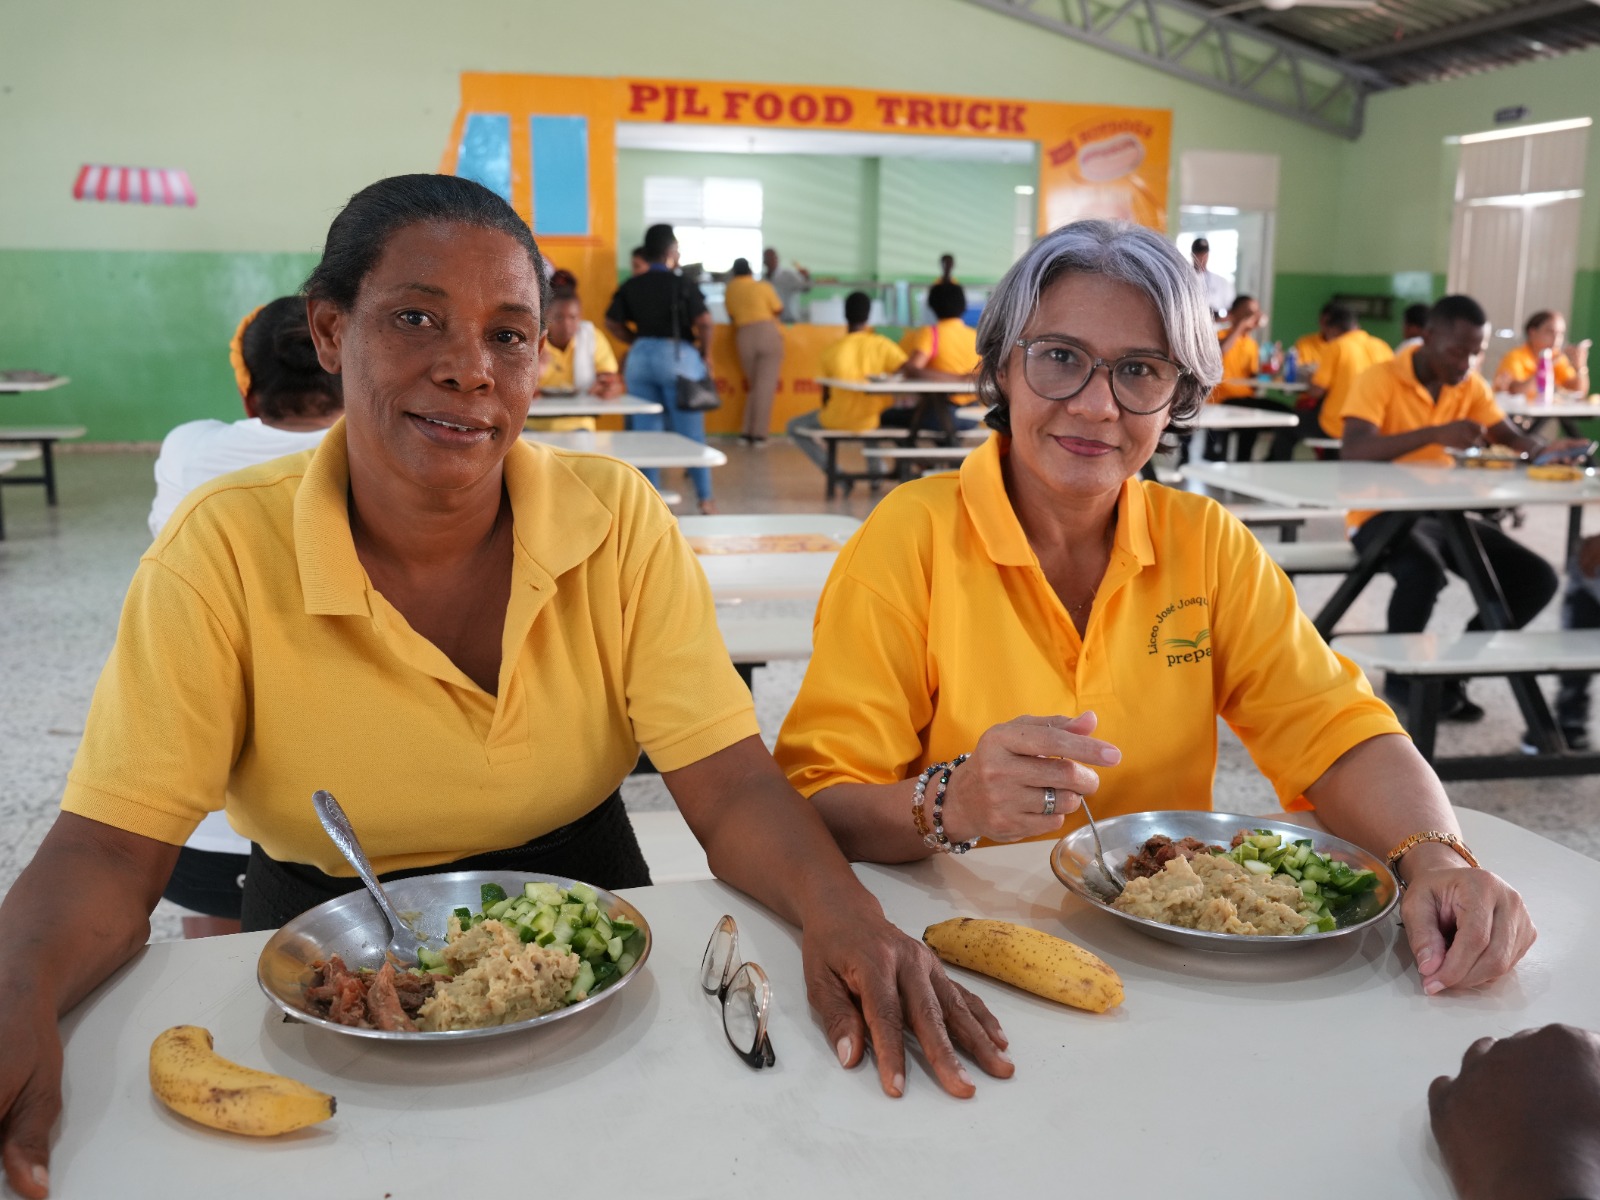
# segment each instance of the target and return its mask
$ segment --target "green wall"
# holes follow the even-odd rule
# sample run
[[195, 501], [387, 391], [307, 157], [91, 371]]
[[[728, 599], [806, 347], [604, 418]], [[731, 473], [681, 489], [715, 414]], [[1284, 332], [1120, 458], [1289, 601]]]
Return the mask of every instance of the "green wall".
[[969, 283], [994, 282], [1012, 265], [1016, 186], [1036, 184], [1036, 166], [935, 162], [904, 158], [882, 159], [878, 213], [879, 277], [929, 279], [937, 275], [939, 255], [948, 252], [956, 257], [956, 277]]

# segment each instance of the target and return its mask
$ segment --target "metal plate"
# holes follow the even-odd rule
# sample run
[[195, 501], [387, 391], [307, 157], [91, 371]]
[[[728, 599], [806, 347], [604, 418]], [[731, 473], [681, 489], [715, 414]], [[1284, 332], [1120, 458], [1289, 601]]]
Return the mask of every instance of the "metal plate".
[[[654, 940], [645, 917], [627, 900], [596, 886], [599, 907], [610, 916], [631, 920], [645, 937], [633, 967], [600, 993], [566, 1007], [510, 1024], [479, 1029], [409, 1032], [354, 1028], [312, 1014], [304, 1008], [303, 991], [313, 974], [311, 964], [337, 953], [351, 969], [381, 967], [390, 930], [379, 908], [365, 888], [319, 905], [287, 923], [265, 944], [258, 962], [258, 981], [266, 996], [292, 1018], [343, 1035], [382, 1040], [442, 1042], [482, 1038], [518, 1032], [572, 1016], [609, 1000], [643, 969]], [[397, 910], [408, 919], [415, 913], [414, 925], [421, 934], [443, 936], [452, 910], [459, 906], [480, 911], [481, 884], [498, 883], [513, 897], [529, 882], [547, 882], [568, 889], [577, 881], [562, 877], [504, 871], [459, 871], [384, 882], [384, 889]]]
[[1310, 944], [1318, 944], [1365, 930], [1384, 918], [1398, 902], [1399, 886], [1383, 861], [1363, 848], [1329, 834], [1267, 817], [1196, 810], [1176, 810], [1127, 814], [1097, 821], [1108, 863], [1118, 867], [1150, 837], [1160, 834], [1176, 840], [1189, 836], [1226, 847], [1241, 829], [1264, 829], [1292, 840], [1310, 838], [1315, 851], [1347, 862], [1354, 869], [1373, 869], [1379, 878], [1376, 888], [1347, 915], [1351, 922], [1330, 932], [1289, 936], [1267, 935], [1250, 936], [1186, 929], [1127, 914], [1095, 898], [1082, 881], [1084, 865], [1094, 860], [1094, 843], [1088, 826], [1077, 829], [1057, 843], [1049, 859], [1054, 873], [1067, 888], [1094, 907], [1132, 925], [1149, 936], [1175, 944], [1214, 951], [1238, 953], [1270, 952]]

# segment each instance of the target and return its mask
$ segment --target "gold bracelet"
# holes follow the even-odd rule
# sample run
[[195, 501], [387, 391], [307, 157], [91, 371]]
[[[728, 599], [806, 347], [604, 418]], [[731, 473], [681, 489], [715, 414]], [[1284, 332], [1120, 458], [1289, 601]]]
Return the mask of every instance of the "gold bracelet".
[[1431, 830], [1413, 834], [1396, 846], [1387, 856], [1386, 865], [1395, 876], [1402, 889], [1407, 886], [1405, 880], [1400, 876], [1397, 866], [1400, 859], [1419, 844], [1426, 843], [1437, 843], [1447, 846], [1458, 854], [1473, 868], [1478, 868], [1480, 864], [1473, 854], [1457, 835], [1441, 831]]

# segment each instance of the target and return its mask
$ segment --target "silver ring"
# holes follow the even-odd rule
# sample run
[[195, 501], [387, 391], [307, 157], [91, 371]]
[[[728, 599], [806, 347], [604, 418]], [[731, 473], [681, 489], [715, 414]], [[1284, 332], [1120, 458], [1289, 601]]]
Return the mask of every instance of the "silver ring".
[[1044, 798], [1043, 815], [1048, 816], [1052, 816], [1055, 814], [1057, 801], [1055, 788], [1051, 787], [1044, 787]]

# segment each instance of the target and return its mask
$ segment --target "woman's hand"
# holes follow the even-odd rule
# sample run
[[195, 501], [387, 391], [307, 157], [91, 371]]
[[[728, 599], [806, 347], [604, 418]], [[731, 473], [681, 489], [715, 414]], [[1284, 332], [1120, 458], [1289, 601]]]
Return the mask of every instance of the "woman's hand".
[[1571, 1197], [1600, 1195], [1600, 1035], [1568, 1026], [1552, 1025], [1499, 1040], [1482, 1038], [1465, 1051], [1459, 1076], [1435, 1078], [1428, 1093], [1432, 1128], [1450, 1176], [1461, 1200], [1502, 1200], [1525, 1197]]
[[1008, 1042], [999, 1024], [980, 999], [949, 979], [937, 957], [925, 946], [891, 925], [881, 914], [859, 911], [805, 921], [802, 948], [808, 997], [842, 1066], [853, 1068], [871, 1044], [884, 1093], [896, 1098], [905, 1092], [905, 1029], [913, 1033], [940, 1085], [954, 1097], [969, 1098], [977, 1089], [956, 1053], [957, 1046], [991, 1076], [1009, 1079], [1015, 1068], [1004, 1051]]
[[39, 1200], [48, 1195], [48, 1165], [51, 1134], [61, 1110], [62, 1049], [56, 1015], [27, 992], [9, 995], [4, 1012], [0, 1014], [0, 1043], [9, 1048], [0, 1065], [0, 1157], [10, 1189], [29, 1200]]
[[[982, 837], [998, 842], [1012, 842], [1053, 832], [1062, 826], [1065, 814], [1077, 809], [1084, 795], [1094, 793], [1100, 778], [1088, 763], [1103, 766], [1120, 763], [1120, 750], [1091, 736], [1098, 721], [1089, 711], [1075, 718], [1023, 716], [990, 728], [980, 738], [969, 760], [953, 771], [946, 792], [943, 813], [945, 832], [952, 843]], [[1045, 787], [1056, 790], [1055, 815], [1044, 815]], [[932, 823], [932, 786], [927, 801], [930, 828]]]
[[[1511, 970], [1536, 939], [1536, 930], [1519, 894], [1500, 878], [1487, 870], [1447, 865], [1419, 865], [1407, 875], [1408, 883], [1400, 909], [1426, 994], [1434, 995], [1448, 988], [1472, 987], [1488, 983]], [[1443, 847], [1419, 847], [1406, 858], [1432, 850], [1455, 856]]]

